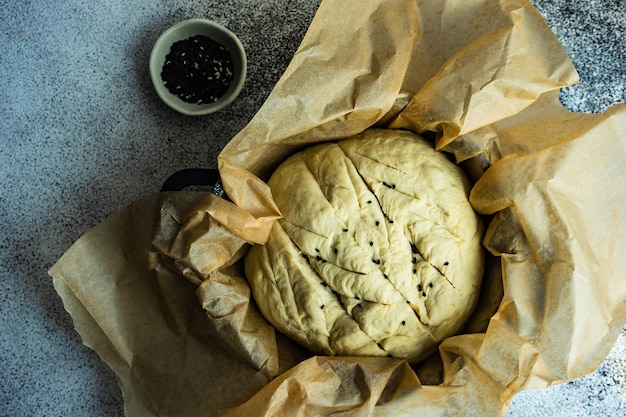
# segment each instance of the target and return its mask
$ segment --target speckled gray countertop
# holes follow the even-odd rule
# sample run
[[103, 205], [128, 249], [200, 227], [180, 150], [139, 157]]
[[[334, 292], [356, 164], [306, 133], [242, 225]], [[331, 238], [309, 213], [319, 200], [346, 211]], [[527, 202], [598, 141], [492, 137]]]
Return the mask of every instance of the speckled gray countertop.
[[[94, 352], [83, 346], [46, 272], [73, 242], [93, 226], [131, 202], [157, 190], [171, 173], [186, 167], [213, 167], [216, 154], [255, 114], [284, 70], [317, 8], [318, 0], [180, 0], [149, 2], [137, 0], [68, 0], [0, 1], [0, 416], [122, 416], [123, 399], [112, 372]], [[231, 106], [217, 115], [195, 118], [178, 115], [160, 102], [151, 86], [147, 64], [151, 46], [161, 32], [174, 23], [192, 17], [208, 17], [229, 27], [240, 36], [249, 56], [249, 77], [241, 97]], [[533, 1], [572, 58], [582, 82], [561, 92], [562, 102], [573, 111], [601, 112], [613, 104], [626, 101], [626, 0], [537, 0]], [[626, 332], [624, 332], [599, 370], [581, 379], [541, 391], [526, 392], [515, 397], [508, 416], [626, 416]]]

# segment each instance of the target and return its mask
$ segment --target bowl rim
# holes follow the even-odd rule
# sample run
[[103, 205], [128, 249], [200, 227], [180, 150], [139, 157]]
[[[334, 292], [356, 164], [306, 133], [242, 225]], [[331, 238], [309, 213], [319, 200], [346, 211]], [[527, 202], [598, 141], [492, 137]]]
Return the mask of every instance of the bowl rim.
[[[247, 75], [247, 58], [244, 47], [238, 37], [230, 30], [224, 26], [212, 20], [200, 18], [193, 18], [178, 22], [164, 31], [157, 39], [153, 45], [149, 60], [150, 73], [152, 84], [161, 100], [171, 108], [185, 115], [196, 116], [214, 113], [230, 105], [240, 93], [245, 83]], [[176, 36], [183, 28], [194, 27], [207, 27], [209, 31], [218, 32], [224, 35], [229, 41], [229, 45], [225, 45], [233, 57], [233, 61], [241, 60], [241, 68], [237, 68], [237, 73], [228, 91], [215, 102], [198, 105], [191, 103], [187, 103], [169, 92], [163, 84], [161, 77], [161, 72], [164, 59], [174, 42], [185, 39], [194, 35]], [[206, 30], [203, 34], [207, 34]]]

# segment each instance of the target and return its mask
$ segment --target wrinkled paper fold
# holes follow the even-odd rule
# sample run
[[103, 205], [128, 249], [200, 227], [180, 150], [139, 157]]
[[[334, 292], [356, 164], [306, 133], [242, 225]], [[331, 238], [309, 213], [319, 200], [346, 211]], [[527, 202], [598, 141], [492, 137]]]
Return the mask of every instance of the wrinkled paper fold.
[[[251, 122], [228, 143], [217, 159], [225, 197], [199, 192], [160, 193], [139, 200], [102, 222], [76, 242], [49, 272], [85, 344], [93, 348], [114, 370], [124, 395], [127, 416], [200, 416], [347, 415], [371, 416], [430, 415], [505, 415], [513, 395], [523, 390], [545, 387], [590, 373], [603, 361], [626, 322], [626, 260], [625, 212], [626, 106], [617, 105], [600, 114], [571, 113], [558, 102], [559, 89], [577, 82], [577, 75], [567, 55], [537, 11], [525, 0], [423, 1], [419, 0], [323, 1], [288, 68]], [[434, 357], [416, 369], [398, 359], [314, 356], [275, 331], [259, 314], [242, 271], [241, 260], [250, 244], [264, 244], [272, 223], [281, 217], [265, 181], [284, 157], [310, 144], [349, 137], [371, 126], [409, 129], [432, 140], [438, 150], [449, 153], [475, 182], [469, 201], [488, 222], [484, 243], [488, 258], [480, 304], [464, 333], [445, 340]]]

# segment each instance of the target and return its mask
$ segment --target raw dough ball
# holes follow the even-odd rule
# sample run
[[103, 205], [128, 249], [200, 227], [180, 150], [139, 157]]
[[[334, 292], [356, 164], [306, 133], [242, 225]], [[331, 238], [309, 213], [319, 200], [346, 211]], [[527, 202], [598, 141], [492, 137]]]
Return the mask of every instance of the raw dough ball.
[[468, 200], [470, 186], [460, 169], [416, 134], [404, 130], [371, 129], [349, 139], [312, 146], [292, 156], [279, 166], [268, 182], [283, 218], [275, 223], [266, 245], [253, 246], [245, 257], [245, 270], [255, 299], [262, 313], [276, 328], [316, 354], [336, 355], [389, 356], [417, 362], [434, 352], [441, 341], [459, 331], [475, 307], [483, 272], [482, 227]]

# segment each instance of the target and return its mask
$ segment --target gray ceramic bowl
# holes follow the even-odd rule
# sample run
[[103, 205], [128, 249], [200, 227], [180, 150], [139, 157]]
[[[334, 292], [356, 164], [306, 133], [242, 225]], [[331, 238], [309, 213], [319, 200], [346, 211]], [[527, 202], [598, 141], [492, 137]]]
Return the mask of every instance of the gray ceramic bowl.
[[[201, 19], [191, 19], [179, 23], [166, 30], [157, 40], [152, 50], [150, 58], [150, 73], [153, 85], [160, 98], [170, 107], [181, 113], [192, 116], [210, 114], [218, 111], [231, 104], [240, 92], [245, 82], [247, 67], [247, 59], [243, 46], [237, 37], [229, 30], [223, 26], [209, 20]], [[223, 45], [230, 53], [233, 65], [233, 79], [227, 91], [215, 102], [202, 104], [188, 103], [169, 91], [166, 87], [161, 76], [162, 70], [171, 47], [176, 42], [184, 40], [197, 35], [204, 35]]]

